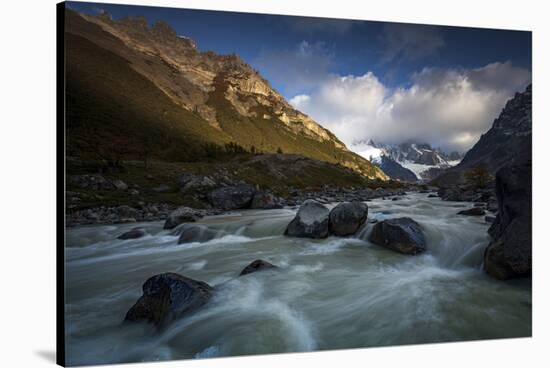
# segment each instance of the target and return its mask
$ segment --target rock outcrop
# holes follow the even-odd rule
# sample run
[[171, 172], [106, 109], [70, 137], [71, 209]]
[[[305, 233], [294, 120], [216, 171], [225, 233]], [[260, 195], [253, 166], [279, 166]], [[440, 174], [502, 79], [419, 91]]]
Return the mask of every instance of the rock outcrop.
[[368, 206], [362, 202], [355, 201], [353, 202], [344, 202], [339, 204], [330, 211], [329, 218], [329, 230], [331, 234], [338, 236], [346, 236], [355, 234], [366, 221], [368, 214]]
[[498, 170], [496, 177], [496, 192], [498, 203], [498, 213], [489, 231], [492, 240], [486, 249], [484, 257], [484, 270], [490, 275], [499, 279], [506, 279], [531, 275], [532, 265], [532, 170], [531, 160], [519, 165], [511, 165]]
[[125, 321], [134, 322], [146, 322], [153, 323], [158, 326], [164, 325], [178, 318], [187, 316], [206, 304], [210, 299], [212, 295], [212, 288], [206, 283], [188, 278], [175, 273], [163, 273], [150, 278], [143, 284], [143, 294], [137, 301], [128, 311], [125, 317]]
[[329, 209], [315, 200], [306, 200], [302, 206], [299, 209], [294, 219], [290, 222], [285, 231], [285, 235], [297, 237], [322, 238], [327, 238], [329, 231], [328, 227], [329, 221]]
[[404, 254], [415, 255], [426, 250], [426, 242], [425, 237], [419, 224], [410, 218], [402, 217], [403, 218], [388, 219], [375, 224], [369, 238], [370, 242]]

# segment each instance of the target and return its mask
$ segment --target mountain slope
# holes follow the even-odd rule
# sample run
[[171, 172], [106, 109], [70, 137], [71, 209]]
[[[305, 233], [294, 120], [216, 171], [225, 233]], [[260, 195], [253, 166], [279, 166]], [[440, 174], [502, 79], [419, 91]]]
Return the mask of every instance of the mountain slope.
[[165, 160], [181, 161], [199, 159], [210, 154], [214, 147], [234, 142], [248, 150], [299, 154], [326, 162], [340, 164], [370, 178], [388, 179], [384, 173], [365, 159], [350, 151], [333, 134], [316, 123], [312, 119], [291, 107], [257, 72], [235, 55], [226, 56], [197, 50], [192, 40], [178, 36], [164, 21], [149, 27], [143, 18], [127, 18], [115, 22], [107, 15], [89, 16], [66, 10], [67, 119], [68, 153], [73, 155], [96, 156], [113, 155], [113, 148], [120, 148], [119, 156], [133, 158], [146, 155]]
[[464, 179], [462, 173], [468, 169], [480, 165], [486, 168], [489, 173], [494, 174], [501, 168], [509, 164], [531, 160], [532, 134], [532, 88], [530, 84], [523, 93], [516, 93], [514, 97], [507, 102], [499, 117], [495, 120], [492, 126], [466, 154], [461, 162], [456, 166], [448, 170], [433, 181], [434, 184], [443, 185], [461, 183]]
[[382, 155], [378, 159], [371, 161], [376, 165], [380, 167], [391, 179], [407, 182], [417, 182], [418, 178], [414, 172], [404, 167], [390, 157]]

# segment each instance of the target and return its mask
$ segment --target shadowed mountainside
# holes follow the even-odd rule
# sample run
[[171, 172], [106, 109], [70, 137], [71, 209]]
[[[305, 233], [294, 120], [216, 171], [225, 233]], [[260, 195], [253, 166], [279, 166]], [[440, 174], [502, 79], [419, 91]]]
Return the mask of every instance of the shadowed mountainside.
[[532, 88], [530, 84], [523, 93], [516, 93], [514, 97], [507, 102], [499, 117], [495, 120], [492, 126], [466, 154], [461, 162], [456, 166], [449, 169], [432, 181], [433, 184], [442, 186], [461, 183], [464, 181], [464, 172], [471, 168], [478, 166], [485, 168], [493, 176], [498, 170], [507, 165], [526, 162], [531, 160], [532, 133]]
[[212, 52], [199, 52], [191, 39], [177, 35], [167, 23], [159, 22], [150, 28], [144, 18], [129, 18], [113, 21], [109, 15], [89, 16], [66, 10], [66, 29], [67, 155], [116, 162], [123, 159], [156, 159], [168, 161], [190, 161], [216, 157], [223, 146], [231, 143], [253, 152], [300, 154], [315, 159], [347, 167], [366, 177], [387, 180], [387, 176], [367, 160], [350, 151], [329, 131], [323, 128], [306, 115], [296, 110], [252, 68], [235, 55], [218, 55]]

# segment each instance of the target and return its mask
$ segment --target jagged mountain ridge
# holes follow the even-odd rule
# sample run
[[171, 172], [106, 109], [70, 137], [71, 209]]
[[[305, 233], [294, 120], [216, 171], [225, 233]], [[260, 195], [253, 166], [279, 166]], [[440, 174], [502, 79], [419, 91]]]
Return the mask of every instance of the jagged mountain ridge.
[[475, 166], [483, 166], [493, 175], [502, 167], [516, 163], [531, 161], [532, 133], [532, 84], [526, 87], [524, 92], [518, 92], [507, 102], [499, 116], [494, 121], [492, 126], [466, 154], [458, 165], [446, 171], [434, 180], [434, 184], [442, 185], [459, 183], [464, 180], [462, 175], [465, 170]]
[[[379, 166], [393, 179], [411, 181], [431, 179], [431, 175], [438, 170], [449, 168], [457, 164], [462, 157], [458, 152], [447, 153], [426, 143], [414, 143], [410, 142], [398, 144], [382, 144], [371, 140], [365, 141], [358, 141], [353, 143], [352, 148], [361, 155]], [[410, 173], [414, 174], [415, 180], [411, 178]], [[386, 171], [391, 171], [393, 175], [388, 172]], [[380, 159], [384, 156], [384, 160]]]
[[[177, 107], [165, 108], [155, 115], [159, 126], [165, 123], [165, 116], [170, 112], [169, 130], [182, 130], [181, 135], [192, 129], [194, 140], [221, 144], [233, 141], [247, 148], [252, 146], [264, 152], [274, 152], [280, 149], [286, 153], [294, 153], [342, 165], [371, 178], [389, 179], [384, 173], [362, 157], [352, 152], [333, 134], [306, 115], [295, 109], [256, 71], [236, 55], [218, 55], [212, 52], [200, 52], [193, 41], [187, 37], [179, 36], [166, 22], [158, 22], [150, 28], [145, 18], [125, 18], [115, 21], [107, 14], [92, 16], [66, 10], [66, 20], [67, 50], [68, 54], [81, 52], [77, 43], [89, 42], [86, 58], [77, 55], [68, 57], [68, 81], [81, 88], [82, 74], [90, 78], [94, 74], [93, 65], [86, 65], [86, 59], [100, 53], [104, 56], [101, 67], [108, 69], [112, 64], [106, 60], [110, 57], [128, 65], [130, 71], [124, 71], [131, 80], [142, 78], [159, 90]], [[102, 93], [111, 95], [120, 92], [108, 84], [116, 76], [112, 72], [109, 77], [103, 77], [104, 86], [87, 86], [95, 96]], [[151, 120], [142, 124], [154, 124], [155, 116], [151, 114]], [[131, 134], [130, 127], [125, 126], [126, 134]], [[77, 105], [82, 96], [72, 102]], [[114, 106], [109, 105], [109, 111], [116, 110]], [[119, 93], [130, 94], [125, 89]], [[148, 125], [148, 129], [159, 129]], [[124, 96], [128, 99], [136, 96]], [[81, 91], [75, 90], [77, 96]], [[74, 59], [79, 61], [71, 64]]]

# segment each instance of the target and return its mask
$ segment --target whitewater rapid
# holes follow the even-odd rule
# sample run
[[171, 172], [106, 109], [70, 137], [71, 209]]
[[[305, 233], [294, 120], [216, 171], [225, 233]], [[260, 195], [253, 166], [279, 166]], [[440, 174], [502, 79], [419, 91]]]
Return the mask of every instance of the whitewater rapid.
[[[177, 237], [164, 230], [162, 222], [78, 227], [66, 229], [66, 348], [68, 365], [112, 363], [319, 350], [527, 336], [531, 336], [531, 288], [527, 279], [508, 282], [493, 280], [482, 272], [483, 251], [489, 240], [484, 217], [459, 216], [456, 212], [473, 205], [469, 203], [447, 202], [416, 192], [396, 201], [376, 199], [369, 202], [369, 220], [406, 216], [413, 218], [423, 227], [427, 241], [427, 252], [417, 256], [405, 256], [377, 246], [366, 240], [373, 225], [369, 224], [353, 237], [316, 240], [284, 237], [283, 232], [296, 213], [296, 209], [250, 210], [204, 218], [199, 222], [218, 232], [218, 237], [206, 243], [177, 244]], [[208, 283], [216, 288], [214, 299], [196, 314], [179, 320], [160, 332], [146, 324], [122, 325], [123, 316], [141, 294], [141, 286], [148, 277], [164, 272], [174, 272]], [[264, 259], [280, 267], [280, 272], [260, 272], [237, 278], [240, 271], [254, 259]], [[117, 240], [116, 236], [136, 226], [144, 227], [149, 235], [139, 239]]]

